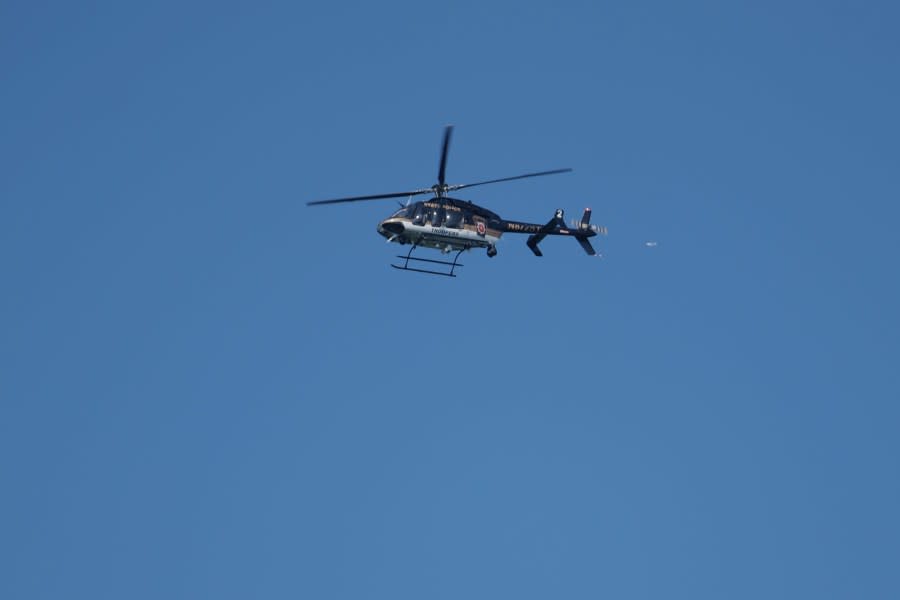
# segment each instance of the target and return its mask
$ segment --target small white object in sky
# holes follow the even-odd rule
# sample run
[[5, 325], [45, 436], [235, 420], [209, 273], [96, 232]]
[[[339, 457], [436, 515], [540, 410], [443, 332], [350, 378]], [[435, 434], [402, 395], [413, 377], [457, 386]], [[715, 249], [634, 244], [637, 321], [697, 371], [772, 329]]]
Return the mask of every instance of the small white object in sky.
[[652, 248], [657, 246], [657, 242], [655, 241], [646, 241], [644, 245], [649, 248]]

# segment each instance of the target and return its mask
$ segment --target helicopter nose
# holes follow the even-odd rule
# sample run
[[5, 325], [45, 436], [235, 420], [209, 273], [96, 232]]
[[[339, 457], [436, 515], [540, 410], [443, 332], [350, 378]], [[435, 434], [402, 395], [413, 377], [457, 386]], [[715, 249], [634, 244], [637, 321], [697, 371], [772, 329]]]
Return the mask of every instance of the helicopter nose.
[[384, 222], [380, 225], [383, 230], [395, 235], [403, 234], [404, 230], [404, 226], [402, 223], [393, 221]]

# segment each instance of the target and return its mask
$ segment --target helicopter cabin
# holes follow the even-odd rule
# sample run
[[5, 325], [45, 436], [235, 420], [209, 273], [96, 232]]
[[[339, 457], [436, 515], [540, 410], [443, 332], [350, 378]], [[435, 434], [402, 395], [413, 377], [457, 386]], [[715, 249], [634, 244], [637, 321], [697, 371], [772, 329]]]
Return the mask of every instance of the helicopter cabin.
[[452, 229], [462, 228], [466, 225], [475, 225], [476, 220], [491, 221], [500, 221], [500, 217], [492, 212], [470, 203], [446, 198], [442, 202], [422, 201], [401, 208], [392, 214], [390, 218], [398, 218], [409, 219], [412, 225], [420, 226], [427, 225]]

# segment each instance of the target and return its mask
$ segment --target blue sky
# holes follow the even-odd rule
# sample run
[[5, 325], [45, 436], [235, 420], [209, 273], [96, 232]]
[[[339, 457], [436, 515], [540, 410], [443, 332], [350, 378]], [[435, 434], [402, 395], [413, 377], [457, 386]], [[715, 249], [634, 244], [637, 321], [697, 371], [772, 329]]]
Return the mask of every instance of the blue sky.
[[[6, 598], [597, 598], [891, 598], [900, 595], [900, 482], [897, 241], [900, 77], [897, 7], [891, 3], [802, 2], [388, 3], [5, 3], [0, 6], [0, 268], [4, 291], [0, 298], [0, 595]], [[396, 272], [387, 266], [397, 252], [374, 233], [393, 201], [307, 208], [307, 200], [426, 187], [435, 182], [442, 127], [456, 124], [447, 181], [457, 184], [565, 166], [570, 174], [475, 188], [459, 194], [508, 218], [545, 222], [559, 206], [574, 218], [586, 205], [609, 231], [595, 260], [569, 240], [547, 239], [537, 260], [518, 236], [505, 236], [494, 259], [473, 251], [456, 280]]]

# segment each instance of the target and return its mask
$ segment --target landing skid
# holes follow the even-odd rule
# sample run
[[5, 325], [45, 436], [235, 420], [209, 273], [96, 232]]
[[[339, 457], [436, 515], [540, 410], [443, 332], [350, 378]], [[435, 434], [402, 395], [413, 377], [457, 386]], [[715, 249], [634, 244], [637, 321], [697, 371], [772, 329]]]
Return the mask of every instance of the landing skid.
[[[414, 257], [411, 256], [417, 246], [413, 245], [406, 256], [401, 255], [397, 255], [397, 258], [405, 259], [403, 266], [392, 264], [390, 265], [396, 269], [453, 277], [457, 277], [454, 273], [455, 268], [465, 266], [457, 262], [460, 255], [465, 249], [457, 251], [453, 261], [445, 261]], [[409, 267], [409, 261], [414, 261], [426, 263], [445, 265], [450, 267], [449, 272]]]

